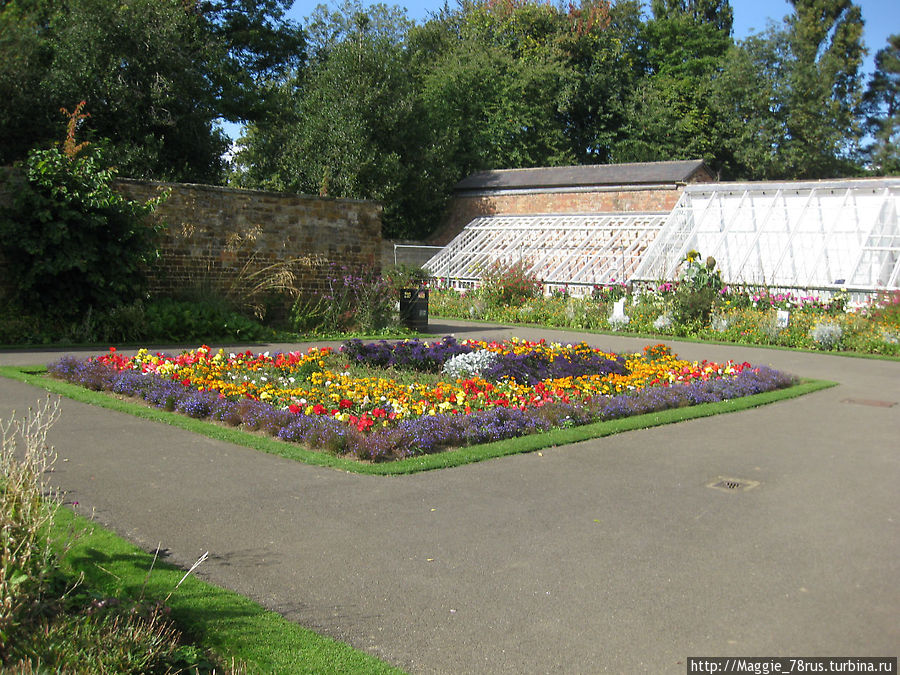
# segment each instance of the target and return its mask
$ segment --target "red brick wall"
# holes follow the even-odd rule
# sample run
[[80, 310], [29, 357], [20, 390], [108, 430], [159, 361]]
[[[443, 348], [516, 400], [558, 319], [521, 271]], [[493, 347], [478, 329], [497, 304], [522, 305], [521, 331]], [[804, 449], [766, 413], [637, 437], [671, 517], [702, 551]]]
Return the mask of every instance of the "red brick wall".
[[560, 191], [554, 192], [508, 193], [481, 194], [473, 196], [464, 195], [455, 197], [449, 206], [444, 224], [429, 242], [438, 245], [446, 245], [474, 218], [493, 215], [512, 215], [615, 212], [670, 212], [683, 192], [681, 186], [569, 192]]

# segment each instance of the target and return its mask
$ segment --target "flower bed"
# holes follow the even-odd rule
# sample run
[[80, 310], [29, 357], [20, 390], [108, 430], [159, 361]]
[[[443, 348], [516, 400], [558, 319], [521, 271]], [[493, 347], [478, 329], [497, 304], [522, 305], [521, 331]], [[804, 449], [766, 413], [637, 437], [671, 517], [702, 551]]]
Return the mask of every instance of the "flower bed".
[[[483, 320], [501, 323], [517, 323], [614, 332], [621, 331], [662, 336], [695, 337], [706, 340], [833, 351], [845, 351], [900, 356], [900, 292], [882, 293], [873, 298], [868, 305], [848, 311], [841, 296], [825, 301], [815, 297], [795, 296], [788, 293], [770, 293], [764, 288], [755, 290], [723, 288], [714, 293], [693, 293], [676, 283], [668, 282], [627, 295], [619, 285], [599, 287], [586, 297], [572, 297], [561, 291], [546, 297], [538, 297], [510, 306], [491, 304], [481, 290], [461, 293], [451, 289], [433, 288], [430, 295], [432, 315], [469, 320]], [[689, 318], [692, 300], [705, 301], [709, 315]], [[626, 297], [623, 309], [628, 321], [614, 318], [613, 301]], [[778, 310], [789, 311], [786, 325], [779, 322]]]
[[128, 358], [111, 349], [107, 355], [85, 360], [67, 356], [49, 367], [50, 375], [93, 389], [140, 398], [159, 408], [267, 433], [306, 446], [367, 460], [395, 459], [549, 430], [699, 403], [721, 401], [789, 386], [797, 381], [792, 376], [746, 363], [691, 362], [679, 359], [663, 345], [648, 347], [640, 354], [613, 354], [583, 344], [566, 345], [510, 340], [502, 343], [468, 340], [461, 343], [450, 337], [431, 344], [414, 340], [374, 343], [348, 342], [339, 350], [312, 347], [308, 352], [267, 354], [213, 352], [206, 346], [174, 356], [141, 351]]

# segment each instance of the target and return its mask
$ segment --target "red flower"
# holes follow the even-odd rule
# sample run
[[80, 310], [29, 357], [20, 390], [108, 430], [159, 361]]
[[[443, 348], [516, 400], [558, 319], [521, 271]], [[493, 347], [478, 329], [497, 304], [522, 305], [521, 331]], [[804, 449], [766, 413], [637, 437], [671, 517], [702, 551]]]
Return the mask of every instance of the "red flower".
[[326, 412], [326, 408], [321, 404], [316, 404], [313, 408], [313, 413], [317, 415], [321, 415], [325, 413]]
[[347, 409], [353, 406], [353, 402], [345, 398], [341, 400], [339, 404], [339, 408], [343, 409]]
[[293, 414], [299, 414], [302, 412], [302, 408], [296, 404], [292, 404], [288, 406], [288, 410]]

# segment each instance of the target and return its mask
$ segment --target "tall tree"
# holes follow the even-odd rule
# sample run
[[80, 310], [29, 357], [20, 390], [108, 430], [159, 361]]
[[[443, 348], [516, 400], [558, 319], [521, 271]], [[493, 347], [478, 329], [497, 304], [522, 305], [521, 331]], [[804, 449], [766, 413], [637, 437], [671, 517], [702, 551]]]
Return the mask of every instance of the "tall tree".
[[311, 43], [313, 56], [308, 66], [283, 83], [279, 92], [280, 108], [277, 113], [250, 126], [237, 157], [243, 171], [236, 179], [239, 184], [350, 198], [378, 199], [384, 203], [384, 233], [390, 236], [422, 236], [423, 213], [433, 206], [434, 190], [430, 188], [424, 166], [428, 142], [422, 132], [422, 116], [414, 95], [415, 76], [404, 41], [405, 27], [390, 27], [382, 18], [401, 15], [378, 6], [370, 10], [350, 1], [337, 15], [320, 8], [309, 20], [314, 27]]
[[865, 150], [872, 170], [879, 174], [900, 174], [900, 34], [894, 34], [888, 37], [888, 45], [877, 52], [875, 58], [875, 71], [864, 96], [865, 130], [874, 139]]
[[793, 0], [794, 14], [788, 17], [788, 35], [789, 57], [787, 72], [788, 107], [785, 121], [787, 136], [781, 149], [790, 178], [820, 178], [846, 174], [853, 171], [852, 161], [860, 134], [857, 116], [861, 93], [861, 80], [859, 72], [864, 52], [861, 39], [863, 27], [860, 9], [849, 0]]
[[218, 118], [241, 119], [260, 114], [262, 91], [272, 77], [283, 71], [282, 60], [298, 59], [300, 33], [286, 24], [278, 24], [277, 11], [283, 0], [254, 3], [243, 0], [223, 0], [198, 4], [177, 0], [9, 0], [0, 6], [0, 149], [0, 162], [6, 163], [22, 158], [30, 147], [48, 145], [58, 137], [58, 109], [86, 99], [91, 116], [84, 126], [88, 138], [109, 138], [107, 156], [127, 176], [213, 182], [222, 178], [222, 156], [228, 141], [216, 127]]
[[567, 18], [568, 26], [558, 39], [572, 73], [566, 80], [566, 88], [563, 92], [561, 109], [567, 134], [577, 163], [608, 163], [612, 161], [613, 148], [622, 140], [622, 133], [627, 117], [627, 101], [643, 74], [645, 68], [640, 37], [642, 24], [640, 3], [635, 0], [622, 0], [611, 5], [600, 0], [583, 0], [579, 6], [570, 6]]
[[655, 0], [652, 4], [653, 18], [644, 24], [641, 36], [645, 71], [643, 78], [636, 83], [630, 96], [623, 137], [615, 149], [613, 156], [616, 161], [643, 161], [696, 158], [704, 158], [717, 168], [722, 164], [720, 124], [712, 111], [712, 82], [724, 66], [724, 58], [732, 42], [731, 36], [732, 14], [728, 0]]
[[862, 59], [862, 21], [859, 9], [849, 0], [793, 0], [794, 11], [780, 26], [772, 25], [766, 33], [749, 37], [730, 54], [725, 71], [716, 83], [716, 111], [728, 130], [722, 139], [732, 158], [726, 176], [738, 178], [800, 179], [836, 177], [858, 173], [860, 169], [855, 162], [860, 131], [858, 119], [861, 90], [859, 70]]

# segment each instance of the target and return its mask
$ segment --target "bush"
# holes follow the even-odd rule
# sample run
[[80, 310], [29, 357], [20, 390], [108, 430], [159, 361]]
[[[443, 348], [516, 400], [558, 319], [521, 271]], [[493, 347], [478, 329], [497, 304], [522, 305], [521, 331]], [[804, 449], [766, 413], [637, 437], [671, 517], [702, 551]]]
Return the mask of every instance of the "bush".
[[528, 272], [528, 267], [524, 262], [520, 261], [509, 265], [495, 262], [483, 276], [480, 294], [489, 304], [495, 307], [504, 307], [521, 305], [528, 299], [542, 296], [542, 283], [537, 277]]
[[843, 331], [840, 326], [831, 322], [826, 323], [818, 323], [809, 333], [811, 339], [822, 349], [830, 350], [838, 348], [841, 342], [843, 335]]
[[101, 150], [74, 144], [76, 123], [85, 116], [81, 114], [82, 102], [70, 116], [68, 137], [63, 147], [31, 151], [24, 164], [25, 182], [13, 191], [11, 206], [0, 211], [0, 248], [7, 264], [17, 301], [24, 306], [38, 306], [60, 316], [70, 318], [83, 315], [87, 310], [129, 304], [142, 297], [146, 289], [145, 267], [156, 258], [156, 231], [145, 219], [154, 210], [157, 200], [142, 204], [125, 199], [110, 187], [115, 170], [106, 166]]
[[171, 299], [161, 299], [147, 304], [144, 319], [146, 325], [147, 335], [144, 339], [159, 341], [182, 342], [201, 341], [213, 339], [224, 339], [248, 341], [258, 341], [270, 338], [273, 332], [255, 321], [229, 309], [227, 303], [212, 301], [186, 301]]
[[375, 333], [397, 323], [394, 318], [394, 308], [397, 301], [397, 295], [391, 283], [373, 269], [353, 269], [335, 266], [331, 267], [327, 282], [329, 290], [316, 297], [304, 295], [298, 296], [291, 311], [290, 321], [292, 329], [302, 333], [311, 332], [331, 335], [352, 331]]

